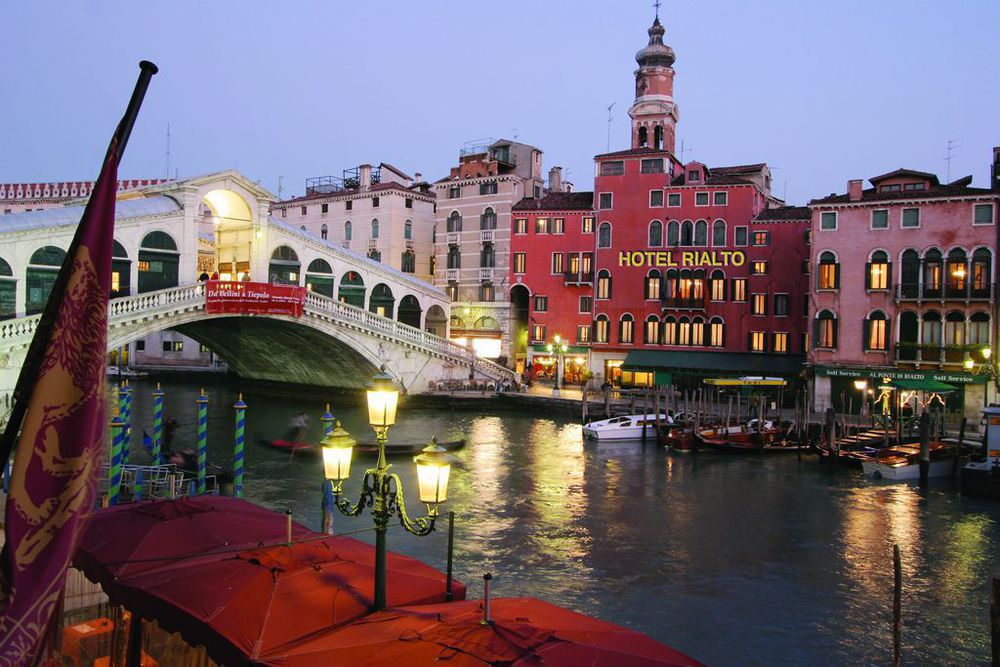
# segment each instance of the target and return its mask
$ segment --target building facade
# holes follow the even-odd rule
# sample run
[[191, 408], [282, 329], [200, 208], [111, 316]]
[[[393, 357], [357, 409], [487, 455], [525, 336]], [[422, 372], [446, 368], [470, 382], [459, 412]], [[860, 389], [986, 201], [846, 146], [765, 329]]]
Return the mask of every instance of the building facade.
[[434, 185], [437, 205], [435, 243], [435, 285], [446, 289], [453, 302], [451, 329], [452, 339], [471, 346], [478, 355], [491, 359], [509, 358], [511, 347], [511, 310], [507, 296], [510, 286], [511, 208], [524, 197], [540, 198], [542, 194], [542, 151], [530, 145], [507, 140], [469, 142], [461, 151], [458, 165]]
[[864, 188], [862, 180], [850, 180], [846, 193], [812, 200], [812, 254], [813, 278], [810, 293], [812, 340], [809, 358], [814, 374], [814, 409], [835, 406], [839, 411], [863, 402], [858, 392], [875, 392], [882, 380], [900, 378], [917, 386], [921, 383], [943, 382], [955, 388], [944, 397], [950, 407], [975, 418], [987, 397], [987, 375], [979, 371], [986, 360], [982, 350], [989, 349], [996, 360], [996, 279], [997, 217], [1000, 206], [1000, 148], [993, 149], [992, 188], [971, 187], [971, 176], [943, 185], [934, 174], [902, 169], [869, 179], [871, 188]]
[[376, 167], [366, 164], [344, 172], [341, 177], [328, 176], [306, 179], [306, 195], [274, 203], [272, 213], [278, 218], [329, 241], [335, 242], [428, 282], [432, 281], [434, 272], [433, 239], [435, 197], [430, 185], [422, 181], [419, 173], [412, 177], [385, 162]]

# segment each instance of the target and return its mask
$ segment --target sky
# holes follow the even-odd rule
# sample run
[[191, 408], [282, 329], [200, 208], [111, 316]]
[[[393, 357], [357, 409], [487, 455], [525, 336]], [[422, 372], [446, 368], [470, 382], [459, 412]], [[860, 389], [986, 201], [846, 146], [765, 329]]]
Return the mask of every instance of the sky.
[[[543, 0], [402, 2], [192, 1], [157, 2], [36, 0], [5, 5], [0, 60], [4, 65], [0, 183], [95, 179], [109, 138], [128, 101], [142, 58], [158, 65], [120, 170], [122, 178], [185, 177], [233, 168], [284, 198], [302, 194], [306, 177], [336, 174], [362, 163], [386, 162], [431, 181], [446, 176], [464, 142], [488, 137], [516, 139], [544, 150], [544, 169], [560, 164], [579, 191], [593, 187], [593, 155], [608, 150], [608, 107], [611, 103], [610, 150], [628, 148], [636, 51], [645, 45], [654, 10], [650, 0]], [[676, 51], [675, 100], [680, 109], [677, 151], [712, 166], [767, 162], [772, 169], [775, 194], [797, 204], [846, 189], [848, 179], [870, 177], [904, 166], [948, 176], [948, 141], [953, 141], [950, 179], [972, 174], [975, 185], [986, 186], [992, 145], [1000, 145], [1000, 41], [990, 34], [1000, 22], [1000, 3], [995, 0], [795, 0], [684, 2], [666, 0], [660, 10], [668, 44]]]

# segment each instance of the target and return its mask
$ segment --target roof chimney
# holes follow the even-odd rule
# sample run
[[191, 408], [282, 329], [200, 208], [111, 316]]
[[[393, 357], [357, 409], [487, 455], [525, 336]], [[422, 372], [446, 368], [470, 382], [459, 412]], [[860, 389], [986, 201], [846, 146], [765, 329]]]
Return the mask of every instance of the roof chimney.
[[414, 177], [414, 182], [419, 184], [422, 180], [422, 174], [419, 172], [415, 172]]
[[363, 164], [359, 166], [359, 190], [364, 191], [368, 190], [371, 184], [372, 166], [369, 164]]
[[856, 179], [848, 181], [848, 193], [850, 201], [859, 201], [862, 199], [863, 187], [863, 181], [860, 179]]
[[548, 177], [549, 180], [548, 185], [548, 190], [551, 192], [562, 192], [562, 167], [556, 166], [550, 169]]
[[991, 169], [991, 188], [995, 191], [1000, 191], [1000, 146], [993, 147], [993, 163]]
[[569, 193], [573, 191], [573, 187], [574, 187], [572, 183], [568, 181], [564, 181], [563, 186], [564, 192]]

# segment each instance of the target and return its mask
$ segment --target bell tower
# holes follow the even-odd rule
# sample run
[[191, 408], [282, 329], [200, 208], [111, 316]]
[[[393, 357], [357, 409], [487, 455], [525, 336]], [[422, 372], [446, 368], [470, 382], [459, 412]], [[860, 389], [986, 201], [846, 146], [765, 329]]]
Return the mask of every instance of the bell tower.
[[675, 127], [680, 115], [673, 99], [673, 84], [675, 55], [673, 49], [663, 43], [665, 30], [659, 20], [657, 2], [657, 15], [652, 26], [648, 29], [649, 41], [647, 46], [637, 52], [636, 59], [639, 67], [635, 72], [636, 87], [635, 100], [629, 111], [632, 122], [632, 148], [647, 147], [674, 153], [675, 145]]

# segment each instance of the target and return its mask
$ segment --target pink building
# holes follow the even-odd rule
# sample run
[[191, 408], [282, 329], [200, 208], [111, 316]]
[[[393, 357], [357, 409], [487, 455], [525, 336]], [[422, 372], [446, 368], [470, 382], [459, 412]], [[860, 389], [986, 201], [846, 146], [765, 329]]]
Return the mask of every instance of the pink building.
[[[991, 188], [971, 187], [971, 176], [943, 185], [935, 175], [903, 168], [868, 180], [872, 187], [865, 189], [861, 180], [850, 180], [847, 193], [811, 201], [812, 216], [810, 315], [812, 326], [809, 360], [814, 370], [814, 409], [822, 410], [831, 405], [839, 409], [852, 397], [855, 407], [861, 404], [859, 392], [871, 389], [884, 378], [899, 378], [915, 383], [931, 381], [944, 382], [958, 388], [948, 396], [949, 409], [963, 408], [968, 416], [975, 417], [983, 403], [986, 374], [973, 372], [984, 362], [983, 348], [991, 348], [996, 359], [996, 262], [1000, 184], [994, 179]], [[1000, 171], [1000, 148], [995, 148], [992, 178]], [[973, 373], [966, 368], [971, 359]]]

